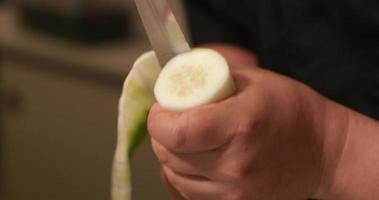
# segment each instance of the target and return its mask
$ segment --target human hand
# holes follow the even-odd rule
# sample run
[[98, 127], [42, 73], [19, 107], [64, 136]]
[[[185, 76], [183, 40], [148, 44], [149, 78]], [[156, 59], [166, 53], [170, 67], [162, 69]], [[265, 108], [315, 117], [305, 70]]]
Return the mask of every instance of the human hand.
[[[330, 112], [331, 102], [314, 92], [303, 84], [266, 70], [257, 67], [253, 60], [234, 59], [236, 56], [224, 55], [232, 66], [231, 70], [237, 86], [237, 93], [232, 97], [221, 102], [203, 106], [181, 113], [168, 112], [156, 104], [151, 110], [148, 122], [149, 132], [152, 138], [153, 148], [162, 165], [162, 173], [171, 188], [175, 200], [183, 199], [190, 200], [235, 200], [306, 199], [318, 196], [322, 188], [327, 187], [329, 176], [332, 172], [342, 148], [342, 139], [325, 137], [325, 131], [330, 129], [344, 131], [344, 119], [338, 119], [342, 123], [336, 123], [330, 128], [324, 119], [329, 119]], [[326, 155], [325, 151], [334, 152]], [[330, 143], [336, 144], [330, 148]]]

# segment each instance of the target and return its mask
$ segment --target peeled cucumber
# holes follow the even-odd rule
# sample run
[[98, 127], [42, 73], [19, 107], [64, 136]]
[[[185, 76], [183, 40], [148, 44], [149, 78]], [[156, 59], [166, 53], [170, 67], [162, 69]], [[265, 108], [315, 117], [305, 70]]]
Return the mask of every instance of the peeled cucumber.
[[235, 87], [228, 64], [224, 58], [217, 52], [209, 49], [194, 49], [192, 51], [178, 55], [169, 61], [162, 70], [153, 52], [149, 52], [144, 54], [138, 58], [125, 81], [119, 104], [118, 129], [118, 136], [112, 174], [112, 200], [131, 200], [131, 176], [129, 162], [130, 156], [147, 133], [147, 117], [152, 104], [156, 101], [163, 107], [169, 111], [178, 112], [183, 111], [198, 106], [222, 100], [232, 95], [235, 91]]
[[175, 57], [168, 62], [158, 77], [154, 90], [156, 98], [160, 105], [170, 111], [183, 111], [195, 107], [225, 99], [233, 94], [235, 90], [235, 86], [230, 71], [228, 64], [224, 58], [216, 51], [208, 49], [195, 49], [189, 52], [181, 54]]

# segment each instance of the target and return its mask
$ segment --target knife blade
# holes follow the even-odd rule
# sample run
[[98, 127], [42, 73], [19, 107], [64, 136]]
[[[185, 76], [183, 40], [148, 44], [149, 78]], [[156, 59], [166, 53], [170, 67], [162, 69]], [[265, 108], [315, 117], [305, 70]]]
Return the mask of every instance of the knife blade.
[[167, 0], [135, 0], [136, 6], [144, 26], [151, 45], [155, 52], [159, 62], [162, 67], [172, 58], [177, 55], [185, 52], [190, 51], [190, 46], [186, 40], [185, 36], [176, 19], [174, 13]]

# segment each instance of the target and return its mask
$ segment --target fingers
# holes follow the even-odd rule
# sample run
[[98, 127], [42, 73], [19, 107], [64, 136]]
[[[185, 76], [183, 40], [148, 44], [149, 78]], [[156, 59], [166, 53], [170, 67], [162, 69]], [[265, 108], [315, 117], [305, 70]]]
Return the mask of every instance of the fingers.
[[187, 199], [186, 199], [171, 185], [167, 179], [167, 178], [162, 168], [161, 171], [161, 179], [164, 184], [168, 189], [168, 191], [170, 195], [172, 200], [189, 200]]
[[185, 199], [192, 200], [219, 200], [220, 195], [223, 191], [223, 185], [219, 183], [207, 180], [196, 178], [198, 177], [193, 177], [180, 174], [165, 166], [163, 166], [162, 169], [165, 176], [170, 185], [178, 191]]
[[202, 152], [216, 149], [221, 147], [230, 141], [232, 136], [228, 130], [227, 125], [225, 122], [227, 113], [231, 111], [231, 107], [223, 106], [214, 107], [217, 105], [209, 105], [193, 109], [189, 111], [181, 113], [175, 113], [166, 111], [157, 104], [152, 107], [148, 120], [148, 126], [149, 132], [152, 138], [167, 148], [175, 152], [186, 153]]
[[212, 151], [200, 153], [189, 154], [175, 153], [170, 151], [160, 144], [153, 139], [152, 138], [152, 143], [153, 149], [159, 160], [161, 164], [166, 166], [177, 172], [182, 174], [200, 177], [204, 179], [213, 180], [218, 178], [215, 170], [215, 167], [219, 161], [220, 155], [221, 153], [218, 151]]

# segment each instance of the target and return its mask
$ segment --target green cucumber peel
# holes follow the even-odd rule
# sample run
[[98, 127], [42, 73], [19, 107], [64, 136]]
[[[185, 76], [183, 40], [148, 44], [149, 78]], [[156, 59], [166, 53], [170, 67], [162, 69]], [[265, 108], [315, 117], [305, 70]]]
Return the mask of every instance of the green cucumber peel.
[[146, 110], [144, 116], [145, 114], [145, 120], [141, 122], [136, 126], [135, 133], [131, 134], [129, 140], [129, 144], [128, 148], [129, 156], [130, 160], [132, 158], [138, 146], [141, 144], [148, 134], [147, 125], [147, 120], [150, 110]]
[[117, 142], [113, 164], [112, 177], [112, 189], [111, 187], [112, 200], [131, 200], [132, 193], [131, 186], [130, 159], [139, 145], [147, 135], [147, 118], [151, 107], [155, 101], [153, 89], [157, 78], [161, 70], [160, 66], [153, 52], [148, 52], [138, 58], [125, 81], [119, 104], [118, 129]]

